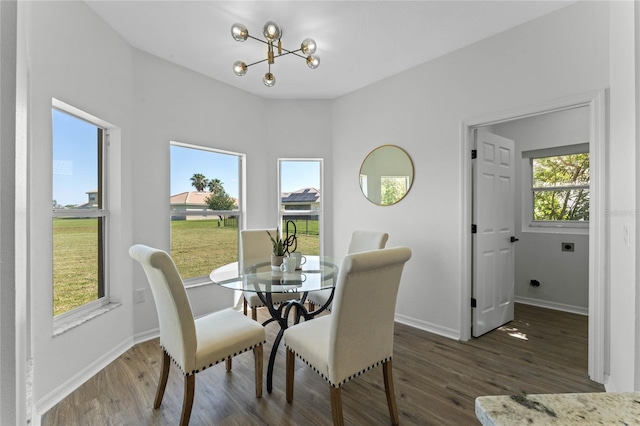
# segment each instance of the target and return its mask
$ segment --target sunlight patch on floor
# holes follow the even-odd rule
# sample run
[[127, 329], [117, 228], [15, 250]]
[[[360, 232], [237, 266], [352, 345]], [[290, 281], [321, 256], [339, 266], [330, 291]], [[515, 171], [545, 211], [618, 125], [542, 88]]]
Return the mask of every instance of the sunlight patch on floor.
[[517, 328], [513, 327], [503, 326], [498, 328], [500, 329], [498, 330], [505, 332], [510, 336], [521, 340], [528, 340], [528, 338], [526, 334], [520, 331]]

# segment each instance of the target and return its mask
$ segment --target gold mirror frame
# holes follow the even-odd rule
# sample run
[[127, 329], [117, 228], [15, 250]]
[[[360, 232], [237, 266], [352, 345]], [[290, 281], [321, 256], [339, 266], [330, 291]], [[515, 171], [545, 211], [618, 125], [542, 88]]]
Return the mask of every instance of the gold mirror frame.
[[371, 151], [365, 158], [361, 165], [359, 181], [362, 193], [369, 201], [377, 205], [384, 206], [392, 205], [401, 201], [409, 192], [413, 183], [414, 171], [412, 160], [406, 151], [396, 145], [382, 145]]

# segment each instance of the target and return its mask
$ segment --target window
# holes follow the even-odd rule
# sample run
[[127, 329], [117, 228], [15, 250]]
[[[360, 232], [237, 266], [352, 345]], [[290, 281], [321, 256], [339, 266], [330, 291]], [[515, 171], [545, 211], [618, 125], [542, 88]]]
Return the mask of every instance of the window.
[[402, 199], [407, 194], [409, 187], [409, 176], [381, 176], [381, 205], [391, 205], [396, 203]]
[[284, 238], [296, 232], [296, 251], [312, 255], [318, 255], [322, 253], [322, 199], [321, 195], [322, 187], [322, 172], [323, 164], [321, 159], [278, 159], [279, 189], [280, 196], [279, 203], [279, 222]]
[[52, 252], [53, 268], [53, 315], [57, 318], [63, 318], [101, 306], [109, 302], [107, 243], [108, 227], [108, 209], [106, 193], [107, 130], [96, 122], [88, 121], [91, 116], [55, 100], [52, 112], [53, 194], [52, 228], [53, 242]]
[[[583, 151], [581, 152], [570, 152], [557, 155], [532, 155], [529, 159], [530, 164], [531, 200], [531, 214], [530, 218], [533, 225], [539, 225], [550, 224], [555, 226], [572, 224], [579, 225], [588, 223], [589, 217], [589, 186], [590, 182], [589, 163], [589, 152]], [[576, 151], [575, 148], [568, 151]]]
[[171, 254], [186, 284], [206, 281], [210, 272], [216, 268], [238, 260], [238, 249], [239, 223], [241, 223], [241, 185], [243, 155], [175, 142], [170, 144], [171, 179], [170, 185], [171, 233]]

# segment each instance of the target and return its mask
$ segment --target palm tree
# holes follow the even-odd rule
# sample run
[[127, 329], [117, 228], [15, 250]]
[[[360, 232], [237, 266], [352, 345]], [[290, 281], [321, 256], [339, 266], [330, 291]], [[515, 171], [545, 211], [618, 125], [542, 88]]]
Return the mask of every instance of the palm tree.
[[210, 192], [215, 195], [219, 194], [224, 191], [223, 183], [220, 179], [214, 178], [216, 179], [211, 179], [208, 183], [208, 187]]
[[197, 173], [192, 176], [190, 180], [191, 180], [192, 186], [194, 186], [198, 192], [202, 192], [207, 186], [209, 182], [207, 178], [202, 174], [198, 173]]

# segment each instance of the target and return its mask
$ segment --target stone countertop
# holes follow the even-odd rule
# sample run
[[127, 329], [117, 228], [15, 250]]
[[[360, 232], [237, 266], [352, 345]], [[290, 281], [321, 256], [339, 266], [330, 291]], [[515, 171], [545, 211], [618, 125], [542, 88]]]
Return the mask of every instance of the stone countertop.
[[475, 405], [476, 416], [483, 426], [521, 425], [575, 425], [579, 424], [628, 425], [640, 425], [640, 392], [618, 393], [583, 393], [495, 396], [484, 396], [476, 398]]

